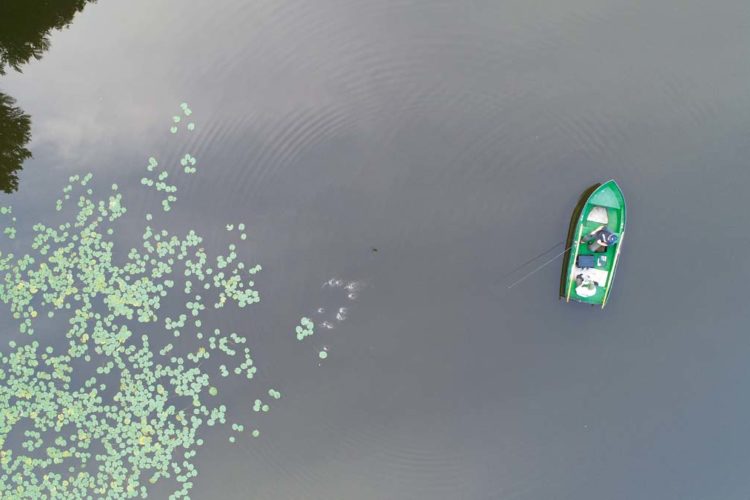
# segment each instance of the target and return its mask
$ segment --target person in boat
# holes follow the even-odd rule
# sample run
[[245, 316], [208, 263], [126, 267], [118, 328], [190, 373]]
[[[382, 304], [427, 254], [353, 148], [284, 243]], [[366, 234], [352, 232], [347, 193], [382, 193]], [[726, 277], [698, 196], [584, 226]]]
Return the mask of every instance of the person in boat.
[[618, 235], [609, 230], [606, 225], [601, 225], [583, 238], [583, 243], [589, 243], [589, 250], [596, 253], [605, 251], [607, 247], [616, 244], [619, 239]]
[[583, 297], [590, 297], [596, 294], [596, 284], [588, 275], [580, 274], [576, 276], [576, 285], [575, 291], [578, 296]]

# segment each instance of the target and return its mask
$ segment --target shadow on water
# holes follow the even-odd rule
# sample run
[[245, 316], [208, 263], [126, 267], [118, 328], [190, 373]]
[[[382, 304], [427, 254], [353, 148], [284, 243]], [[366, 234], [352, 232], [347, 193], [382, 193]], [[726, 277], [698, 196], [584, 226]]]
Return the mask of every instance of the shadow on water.
[[[49, 37], [52, 30], [68, 27], [76, 14], [84, 9], [86, 5], [97, 0], [45, 0], [39, 1], [17, 0], [1, 0], [0, 5], [0, 75], [4, 75], [8, 67], [20, 72], [22, 66], [33, 58], [40, 59], [45, 51], [51, 47]], [[11, 193], [18, 189], [18, 174], [22, 168], [23, 162], [32, 156], [30, 151], [25, 147], [31, 136], [31, 118], [15, 105], [15, 99], [0, 92], [0, 191]]]
[[563, 255], [560, 282], [560, 297], [565, 297], [565, 286], [567, 274], [567, 269], [569, 261], [569, 254], [572, 248], [578, 220], [589, 196], [602, 184], [600, 183], [596, 183], [584, 190], [584, 191], [581, 195], [572, 213], [569, 225], [569, 229], [566, 239], [566, 251]]

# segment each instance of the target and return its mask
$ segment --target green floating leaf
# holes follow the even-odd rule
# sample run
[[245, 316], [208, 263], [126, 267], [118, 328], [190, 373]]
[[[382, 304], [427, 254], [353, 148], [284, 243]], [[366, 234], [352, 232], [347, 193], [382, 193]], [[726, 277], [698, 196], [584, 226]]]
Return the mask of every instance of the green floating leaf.
[[[120, 247], [126, 235], [115, 238], [116, 221], [128, 212], [116, 183], [98, 200], [92, 188], [85, 188], [93, 175], [71, 176], [61, 198], [76, 200], [78, 210], [68, 221], [52, 228], [38, 222], [28, 232], [32, 238], [30, 254], [0, 253], [0, 305], [8, 307], [0, 316], [18, 324], [18, 333], [26, 335], [22, 341], [11, 340], [0, 356], [0, 498], [147, 498], [150, 485], [159, 483], [162, 488], [174, 487], [171, 498], [187, 498], [197, 472], [193, 461], [206, 426], [225, 425], [229, 414], [218, 393], [226, 387], [207, 359], [218, 359], [221, 375], [244, 375], [249, 381], [257, 372], [244, 336], [215, 329], [203, 342], [201, 314], [207, 306], [194, 289], [203, 289], [220, 296], [221, 304], [233, 302], [240, 307], [260, 301], [249, 275], [262, 269], [257, 265], [245, 271], [233, 244], [215, 265], [202, 247], [203, 238], [192, 230], [182, 237], [152, 226], [153, 214], [148, 210], [145, 225], [135, 244]], [[33, 339], [37, 319], [58, 317], [55, 326], [67, 341], [60, 350]], [[160, 201], [166, 212], [177, 202], [176, 186], [166, 183], [167, 171], [141, 178], [140, 184], [165, 195]], [[182, 305], [183, 311], [172, 317], [158, 316], [165, 303]], [[196, 335], [191, 343], [168, 342], [181, 334]], [[195, 158], [186, 154], [184, 166], [194, 172]], [[151, 156], [145, 169], [151, 173], [159, 163]], [[257, 413], [271, 408], [257, 399], [254, 408]], [[0, 215], [12, 217], [10, 207], [0, 207]], [[232, 423], [232, 431], [244, 433], [244, 425]], [[4, 233], [15, 237], [15, 227], [4, 227]], [[272, 388], [268, 395], [278, 400], [280, 393]], [[62, 212], [63, 200], [56, 201], [55, 209]], [[260, 436], [256, 428], [250, 434]]]

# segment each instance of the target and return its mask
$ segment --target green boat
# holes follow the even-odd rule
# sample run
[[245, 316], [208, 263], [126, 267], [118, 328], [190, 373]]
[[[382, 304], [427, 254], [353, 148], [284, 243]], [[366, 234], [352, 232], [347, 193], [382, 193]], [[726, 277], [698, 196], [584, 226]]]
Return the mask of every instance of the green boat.
[[565, 297], [566, 302], [572, 300], [593, 305], [605, 306], [610, 294], [624, 237], [626, 217], [626, 205], [622, 191], [614, 179], [603, 184], [594, 186], [585, 192], [574, 212], [569, 232], [569, 256], [563, 267], [563, 280], [561, 284], [561, 297]]

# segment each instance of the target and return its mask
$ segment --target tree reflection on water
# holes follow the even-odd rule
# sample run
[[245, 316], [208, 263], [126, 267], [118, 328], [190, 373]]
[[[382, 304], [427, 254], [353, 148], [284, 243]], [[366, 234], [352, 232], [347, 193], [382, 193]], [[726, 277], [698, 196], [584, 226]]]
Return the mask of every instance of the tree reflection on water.
[[[1, 0], [0, 5], [0, 75], [4, 75], [8, 67], [21, 73], [22, 66], [33, 58], [39, 60], [50, 47], [49, 37], [52, 30], [68, 27], [76, 14], [84, 9], [87, 3], [92, 3], [96, 0]], [[11, 193], [18, 189], [18, 175], [23, 166], [23, 162], [32, 156], [26, 146], [31, 136], [31, 125], [30, 116], [24, 113], [22, 109], [16, 106], [15, 99], [0, 91], [0, 191]]]
[[30, 139], [30, 117], [15, 105], [15, 100], [6, 94], [0, 93], [0, 189], [7, 194], [18, 190], [18, 172], [22, 169], [22, 165], [25, 160], [31, 157], [31, 153], [25, 146]]

